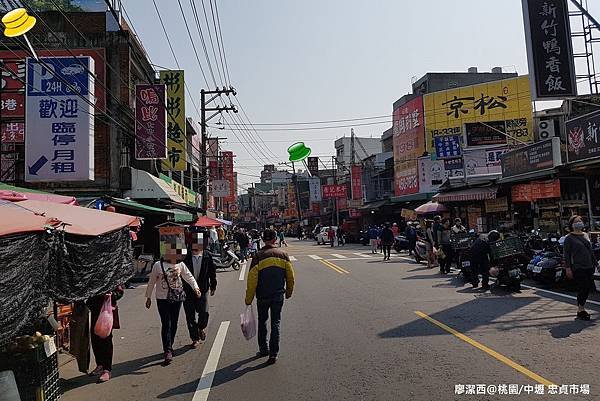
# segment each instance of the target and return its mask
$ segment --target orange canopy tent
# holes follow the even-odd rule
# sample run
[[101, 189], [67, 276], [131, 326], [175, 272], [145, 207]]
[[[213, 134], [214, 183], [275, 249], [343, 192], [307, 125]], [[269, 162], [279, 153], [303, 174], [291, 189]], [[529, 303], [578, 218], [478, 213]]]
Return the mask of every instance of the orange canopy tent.
[[214, 227], [223, 225], [223, 223], [215, 219], [206, 216], [202, 216], [198, 218], [198, 219], [193, 225], [193, 226], [202, 227]]
[[0, 236], [9, 234], [44, 230], [47, 225], [58, 226], [64, 225], [64, 229], [67, 233], [79, 235], [95, 236], [114, 231], [127, 226], [138, 224], [138, 217], [64, 204], [33, 200], [25, 200], [16, 203], [8, 202], [0, 203]]

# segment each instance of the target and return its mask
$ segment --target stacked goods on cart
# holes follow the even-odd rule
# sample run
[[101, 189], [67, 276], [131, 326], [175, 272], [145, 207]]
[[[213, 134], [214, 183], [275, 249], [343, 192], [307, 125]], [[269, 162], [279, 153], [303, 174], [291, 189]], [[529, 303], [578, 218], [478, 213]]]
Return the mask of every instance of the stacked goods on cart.
[[510, 257], [523, 254], [524, 252], [524, 243], [520, 238], [516, 237], [511, 237], [503, 240], [496, 241], [494, 242], [490, 242], [491, 253], [492, 259], [496, 260]]

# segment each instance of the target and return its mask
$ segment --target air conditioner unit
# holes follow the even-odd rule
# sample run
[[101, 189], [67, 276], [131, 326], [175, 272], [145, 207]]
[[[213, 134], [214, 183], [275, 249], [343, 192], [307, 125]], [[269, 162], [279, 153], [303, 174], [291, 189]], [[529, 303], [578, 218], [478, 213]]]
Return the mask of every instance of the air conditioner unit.
[[540, 119], [537, 124], [538, 140], [540, 141], [552, 138], [552, 137], [556, 136], [555, 125], [555, 119]]

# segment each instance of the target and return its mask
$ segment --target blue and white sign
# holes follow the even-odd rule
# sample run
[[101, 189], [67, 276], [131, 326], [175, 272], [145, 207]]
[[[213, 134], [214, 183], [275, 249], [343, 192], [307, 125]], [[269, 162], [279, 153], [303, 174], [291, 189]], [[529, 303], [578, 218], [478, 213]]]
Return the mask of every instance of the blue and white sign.
[[94, 78], [87, 70], [94, 73], [94, 60], [90, 57], [54, 57], [52, 58], [41, 58], [40, 63], [28, 57], [27, 62], [26, 121], [25, 150], [26, 160], [25, 181], [32, 182], [86, 181], [94, 179]]
[[444, 136], [434, 137], [434, 145], [436, 153], [436, 158], [451, 158], [461, 156], [461, 136], [451, 135], [453, 136]]

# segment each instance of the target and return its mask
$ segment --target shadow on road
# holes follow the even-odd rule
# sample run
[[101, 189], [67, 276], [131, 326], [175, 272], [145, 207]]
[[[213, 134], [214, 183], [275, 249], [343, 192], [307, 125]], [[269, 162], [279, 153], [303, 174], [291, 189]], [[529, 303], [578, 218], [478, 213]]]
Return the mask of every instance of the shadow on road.
[[[217, 370], [215, 373], [211, 388], [213, 388], [237, 379], [247, 373], [267, 367], [266, 361], [257, 365], [249, 366], [242, 368], [242, 366], [251, 362], [258, 360], [259, 356], [253, 356]], [[198, 380], [195, 380], [175, 387], [157, 396], [160, 399], [168, 399], [175, 396], [183, 394], [193, 393], [198, 389]]]
[[563, 338], [567, 338], [574, 334], [577, 334], [581, 332], [585, 329], [589, 329], [596, 325], [596, 323], [592, 321], [584, 321], [576, 319], [575, 320], [563, 322], [554, 326], [549, 330], [553, 338], [557, 338], [558, 339]]

